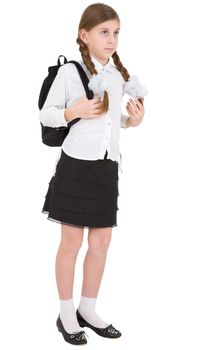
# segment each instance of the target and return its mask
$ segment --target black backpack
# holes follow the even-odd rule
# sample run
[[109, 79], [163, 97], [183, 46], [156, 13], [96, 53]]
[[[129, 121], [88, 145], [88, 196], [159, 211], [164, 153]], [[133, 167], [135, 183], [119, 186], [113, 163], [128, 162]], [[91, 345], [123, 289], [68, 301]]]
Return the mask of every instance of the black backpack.
[[[92, 99], [94, 95], [92, 91], [88, 87], [89, 80], [84, 70], [80, 64], [76, 61], [72, 60], [68, 62], [65, 56], [60, 55], [57, 61], [57, 65], [48, 67], [48, 75], [44, 80], [41, 88], [39, 96], [38, 105], [39, 109], [41, 110], [45, 102], [50, 89], [53, 82], [61, 65], [62, 65], [60, 61], [60, 57], [64, 57], [64, 64], [71, 63], [75, 64], [77, 69], [83, 85], [88, 99]], [[42, 142], [46, 145], [56, 147], [61, 146], [63, 142], [69, 131], [70, 127], [82, 118], [77, 118], [70, 122], [69, 122], [67, 126], [58, 127], [54, 127], [44, 126], [40, 121], [41, 127]]]

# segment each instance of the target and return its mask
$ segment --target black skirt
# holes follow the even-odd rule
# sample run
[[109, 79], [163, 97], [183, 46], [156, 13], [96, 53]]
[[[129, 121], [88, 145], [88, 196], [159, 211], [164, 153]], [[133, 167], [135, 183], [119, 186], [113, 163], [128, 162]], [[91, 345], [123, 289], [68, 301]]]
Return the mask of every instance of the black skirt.
[[118, 162], [107, 159], [107, 150], [104, 159], [94, 160], [84, 160], [70, 157], [61, 149], [61, 156], [56, 166], [55, 173], [49, 183], [48, 190], [45, 197], [42, 213], [48, 214], [48, 219], [59, 223], [82, 227], [112, 227], [117, 226], [118, 194], [119, 196], [118, 185]]

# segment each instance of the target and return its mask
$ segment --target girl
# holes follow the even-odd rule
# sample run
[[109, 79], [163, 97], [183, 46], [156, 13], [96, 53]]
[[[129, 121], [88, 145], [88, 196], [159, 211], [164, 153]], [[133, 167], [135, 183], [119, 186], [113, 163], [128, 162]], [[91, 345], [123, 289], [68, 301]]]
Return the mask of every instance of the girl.
[[[131, 77], [121, 62], [117, 52], [118, 37], [120, 28], [120, 18], [114, 9], [102, 3], [96, 3], [87, 7], [82, 15], [79, 25], [77, 41], [82, 58], [80, 62], [89, 77], [89, 87], [94, 93], [94, 97], [91, 101], [87, 99], [79, 76], [75, 66], [70, 63], [62, 65], [59, 69], [40, 114], [40, 120], [43, 125], [54, 127], [65, 126], [74, 119], [80, 117], [81, 119], [70, 128], [68, 134], [61, 147], [61, 153], [53, 176], [49, 184], [42, 212], [48, 214], [48, 219], [61, 224], [61, 240], [58, 250], [55, 267], [56, 279], [60, 301], [60, 313], [57, 319], [56, 325], [66, 341], [72, 344], [83, 344], [88, 343], [85, 334], [81, 327], [89, 327], [99, 335], [104, 337], [115, 338], [120, 337], [121, 333], [111, 324], [107, 323], [99, 317], [95, 310], [96, 301], [105, 266], [107, 251], [111, 240], [112, 228], [116, 226], [118, 192], [119, 140], [120, 127], [126, 128], [138, 126], [142, 122], [144, 114], [143, 97], [147, 92], [135, 76]], [[83, 241], [84, 228], [88, 228], [88, 250], [84, 259], [83, 272], [83, 282], [80, 303], [77, 310], [75, 310], [72, 297], [75, 264], [78, 253]], [[124, 91], [132, 96], [127, 103], [127, 116], [121, 114], [121, 104]]]

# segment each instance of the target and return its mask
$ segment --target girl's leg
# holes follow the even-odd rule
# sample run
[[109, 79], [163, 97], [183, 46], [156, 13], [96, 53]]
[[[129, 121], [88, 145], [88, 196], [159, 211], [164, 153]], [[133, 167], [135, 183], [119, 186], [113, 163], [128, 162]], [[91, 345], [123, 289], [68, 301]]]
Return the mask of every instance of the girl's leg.
[[77, 320], [74, 307], [72, 298], [75, 266], [76, 260], [78, 253], [83, 241], [84, 228], [76, 227], [68, 225], [61, 224], [61, 241], [58, 250], [56, 258], [55, 269], [57, 286], [60, 300], [60, 317], [64, 327], [68, 333], [72, 333], [81, 330]]
[[112, 232], [112, 227], [108, 227], [104, 228], [89, 228], [88, 237], [88, 242], [89, 246], [84, 260], [83, 273], [83, 279], [82, 292], [80, 304], [78, 309], [81, 314], [88, 322], [97, 327], [102, 328], [106, 327], [108, 324], [101, 320], [99, 316], [96, 314], [95, 309], [96, 300], [100, 286], [105, 266], [108, 248], [111, 240]]

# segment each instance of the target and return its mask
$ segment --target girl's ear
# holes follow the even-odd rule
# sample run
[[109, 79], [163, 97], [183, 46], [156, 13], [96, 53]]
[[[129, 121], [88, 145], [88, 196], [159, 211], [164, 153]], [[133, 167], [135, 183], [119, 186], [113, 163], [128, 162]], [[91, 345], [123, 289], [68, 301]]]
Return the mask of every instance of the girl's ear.
[[82, 41], [86, 44], [87, 44], [87, 34], [86, 30], [82, 28], [82, 29], [79, 30], [79, 36]]

